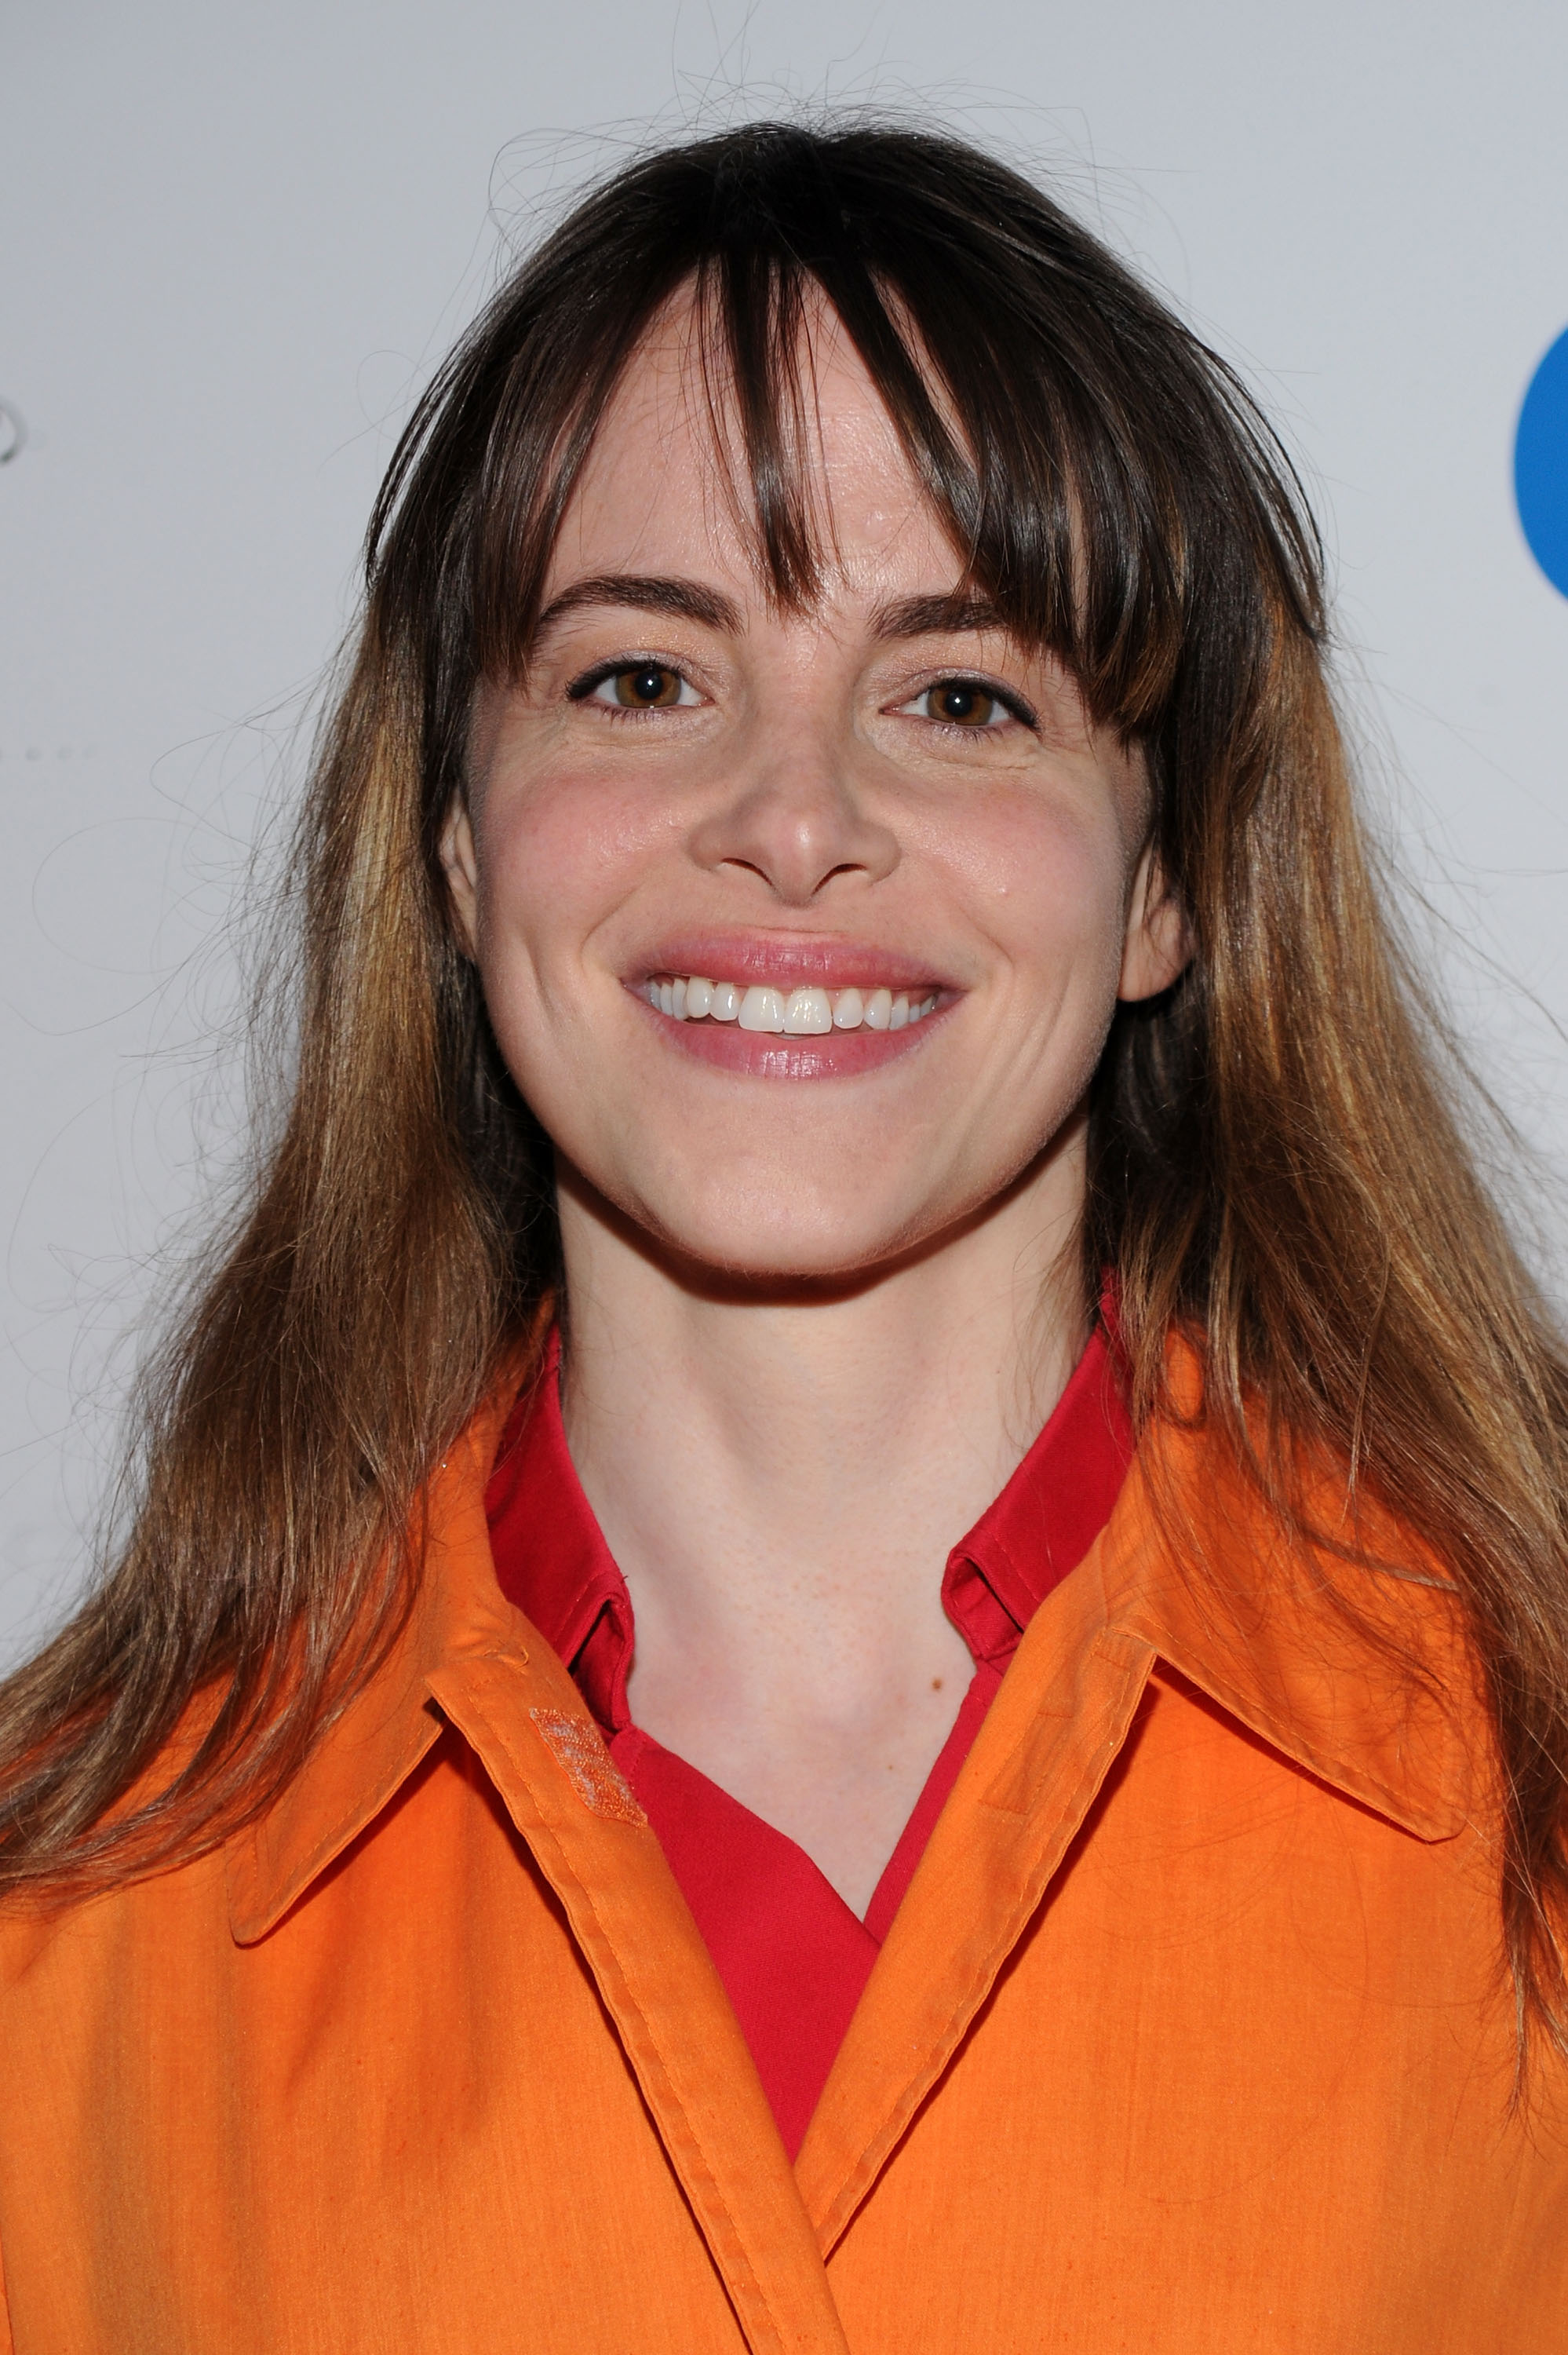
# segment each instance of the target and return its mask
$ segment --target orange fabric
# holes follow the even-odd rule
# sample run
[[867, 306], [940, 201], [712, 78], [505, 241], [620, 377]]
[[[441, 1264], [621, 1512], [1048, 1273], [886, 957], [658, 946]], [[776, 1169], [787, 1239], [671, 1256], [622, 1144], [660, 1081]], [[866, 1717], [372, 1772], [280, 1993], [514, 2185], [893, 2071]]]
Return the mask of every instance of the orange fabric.
[[263, 1825], [200, 1862], [48, 1917], [10, 1907], [0, 1924], [0, 2256], [15, 2355], [711, 2355], [1050, 2350], [1072, 2355], [1528, 2355], [1568, 2348], [1568, 2087], [1544, 2060], [1529, 2115], [1510, 2115], [1511, 2010], [1499, 1974], [1494, 1849], [1478, 1718], [1438, 1589], [1390, 1575], [1353, 1582], [1370, 1614], [1429, 1661], [1436, 1690], [1413, 1689], [1330, 1606], [1331, 1567], [1290, 1557], [1194, 1437], [1168, 1441], [1170, 1475], [1207, 1532], [1207, 1574], [1185, 1579], [1163, 1557], [1139, 1464], [1101, 1540], [1032, 1621], [892, 1927], [792, 2170], [727, 2003], [659, 1848], [563, 1668], [496, 1586], [482, 1503], [500, 1413], [482, 1417], [435, 1481], [428, 1578], [404, 1643]]

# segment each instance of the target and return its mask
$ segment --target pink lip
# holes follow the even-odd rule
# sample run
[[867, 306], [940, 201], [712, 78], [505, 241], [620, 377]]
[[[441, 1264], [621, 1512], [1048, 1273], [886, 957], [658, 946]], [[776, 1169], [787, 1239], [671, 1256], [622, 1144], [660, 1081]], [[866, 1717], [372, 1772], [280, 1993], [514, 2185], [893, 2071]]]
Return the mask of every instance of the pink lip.
[[[953, 986], [929, 967], [897, 951], [837, 936], [780, 932], [770, 933], [751, 932], [683, 934], [661, 940], [623, 978], [635, 990], [653, 975], [701, 975], [715, 981], [769, 985], [783, 989], [811, 984], [831, 990], [883, 986], [925, 995]], [[902, 1032], [883, 1037], [903, 1038]]]

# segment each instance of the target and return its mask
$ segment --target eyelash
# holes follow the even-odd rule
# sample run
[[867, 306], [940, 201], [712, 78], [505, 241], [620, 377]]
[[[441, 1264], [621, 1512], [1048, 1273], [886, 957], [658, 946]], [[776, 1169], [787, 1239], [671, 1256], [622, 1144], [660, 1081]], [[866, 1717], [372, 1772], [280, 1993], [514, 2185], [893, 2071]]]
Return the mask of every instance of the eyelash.
[[[991, 697], [1016, 722], [1031, 730], [1037, 726], [1037, 717], [1022, 698], [995, 680], [980, 674], [946, 672], [936, 675], [906, 698], [900, 709], [947, 686], [971, 687]], [[667, 670], [691, 685], [683, 666], [672, 659], [644, 651], [602, 661], [572, 681], [566, 689], [567, 699], [578, 704], [588, 699], [599, 687], [617, 676], [644, 666]], [[655, 716], [661, 707], [605, 706], [600, 707], [611, 719], [640, 721]], [[1002, 732], [993, 729], [967, 729], [957, 723], [930, 719], [925, 723], [956, 735], [972, 736]]]
[[[1019, 724], [1032, 730], [1038, 726], [1037, 716], [1020, 696], [999, 682], [981, 674], [944, 672], [931, 678], [906, 699], [906, 706], [947, 687], [975, 689], [989, 697]], [[993, 729], [967, 729], [958, 722], [927, 719], [927, 725], [941, 728], [946, 731], [969, 737], [1002, 732]]]
[[[567, 699], [576, 702], [586, 700], [597, 687], [619, 675], [644, 668], [668, 670], [684, 679], [687, 676], [682, 666], [670, 659], [652, 653], [643, 652], [599, 663], [569, 683], [566, 691]], [[627, 716], [639, 716], [632, 707], [623, 707]]]

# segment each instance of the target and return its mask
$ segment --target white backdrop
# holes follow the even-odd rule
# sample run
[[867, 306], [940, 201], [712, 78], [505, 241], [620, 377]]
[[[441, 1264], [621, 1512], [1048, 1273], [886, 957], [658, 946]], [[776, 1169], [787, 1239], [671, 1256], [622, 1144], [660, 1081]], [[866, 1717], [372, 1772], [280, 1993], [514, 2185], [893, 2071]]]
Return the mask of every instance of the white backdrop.
[[493, 281], [503, 240], [657, 120], [672, 132], [825, 95], [932, 112], [1040, 167], [1245, 371], [1301, 459], [1332, 550], [1348, 676], [1403, 866], [1436, 911], [1449, 987], [1487, 1078], [1549, 1161], [1567, 1161], [1568, 602], [1532, 566], [1510, 503], [1512, 425], [1534, 364], [1568, 319], [1568, 11], [1524, 0], [1317, 0], [1311, 9], [1206, 0], [588, 0], [568, 10], [529, 0], [6, 0], [0, 29], [0, 386], [28, 439], [0, 472], [0, 1666], [53, 1624], [79, 1580], [129, 1357], [124, 1339], [175, 1233], [196, 1216], [229, 1098], [201, 1043], [234, 995], [223, 920], [260, 817], [298, 775], [302, 701], [351, 613], [356, 545], [378, 474], [416, 388]]

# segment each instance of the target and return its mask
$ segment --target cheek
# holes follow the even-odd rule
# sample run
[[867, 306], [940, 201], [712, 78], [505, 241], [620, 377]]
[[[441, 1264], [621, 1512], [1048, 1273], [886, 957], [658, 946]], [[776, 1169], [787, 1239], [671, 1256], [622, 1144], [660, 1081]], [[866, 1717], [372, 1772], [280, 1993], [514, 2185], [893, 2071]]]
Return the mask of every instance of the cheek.
[[979, 926], [995, 948], [1014, 991], [1041, 1001], [1039, 1011], [1049, 1014], [1067, 996], [1110, 1006], [1120, 969], [1128, 884], [1126, 851], [1114, 813], [1100, 794], [1043, 796], [1001, 785], [979, 799], [962, 824], [929, 846]]
[[505, 990], [527, 965], [543, 989], [567, 965], [575, 966], [597, 928], [610, 919], [670, 840], [671, 825], [652, 796], [605, 783], [587, 769], [561, 767], [531, 773], [525, 783], [495, 778], [487, 793], [478, 836], [480, 882], [480, 962], [488, 990]]

